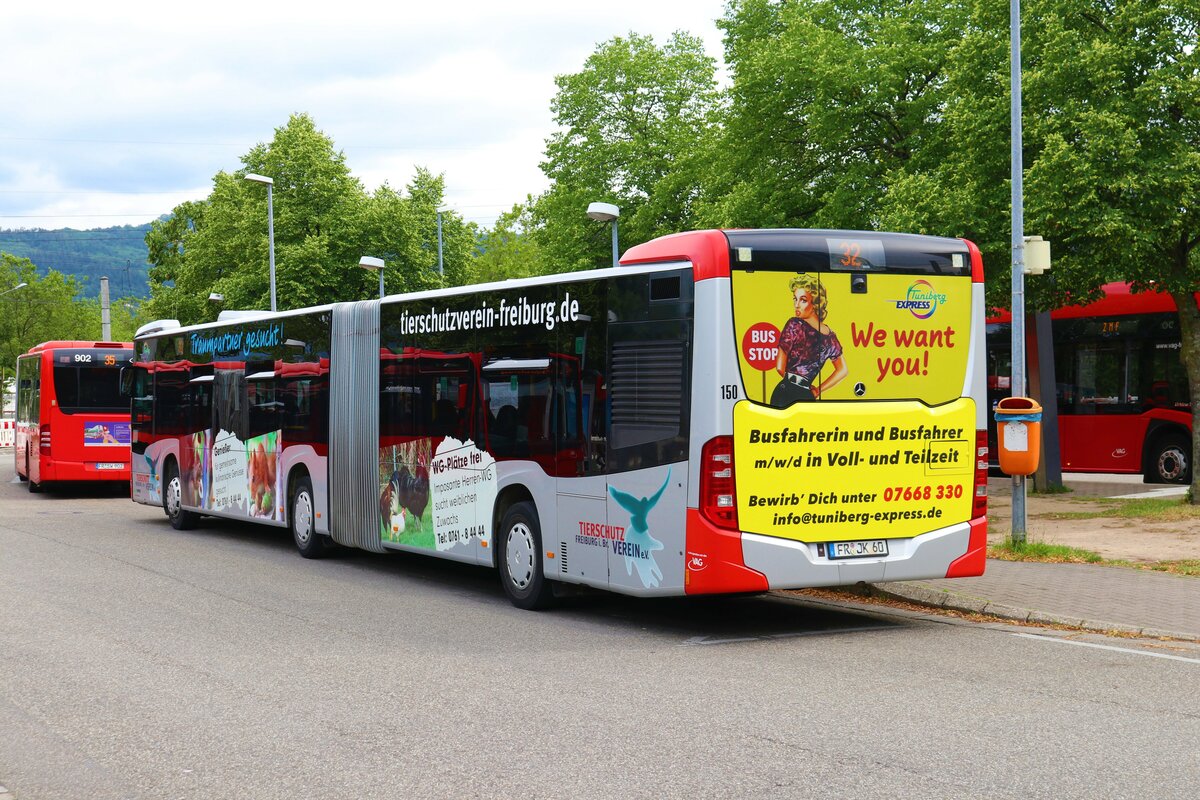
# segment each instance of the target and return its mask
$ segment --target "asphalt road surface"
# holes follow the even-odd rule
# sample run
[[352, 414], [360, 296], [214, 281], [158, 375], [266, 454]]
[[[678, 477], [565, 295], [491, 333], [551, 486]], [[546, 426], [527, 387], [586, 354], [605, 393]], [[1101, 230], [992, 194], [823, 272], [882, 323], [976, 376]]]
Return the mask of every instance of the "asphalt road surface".
[[507, 602], [492, 571], [412, 556], [347, 553], [323, 562], [301, 559], [285, 531], [210, 519], [189, 533], [172, 531], [161, 512], [96, 487], [32, 495], [12, 479], [11, 451], [0, 451], [0, 783], [4, 800], [139, 798], [1055, 798], [1195, 798], [1200, 770], [1200, 648], [983, 625], [773, 594], [755, 597], [645, 601], [595, 593], [544, 613], [518, 611]]

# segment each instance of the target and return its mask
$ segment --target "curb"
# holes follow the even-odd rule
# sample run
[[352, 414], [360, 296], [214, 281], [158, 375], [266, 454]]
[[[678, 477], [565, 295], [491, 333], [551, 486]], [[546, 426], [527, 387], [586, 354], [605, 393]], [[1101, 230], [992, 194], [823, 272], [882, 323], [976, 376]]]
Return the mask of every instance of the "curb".
[[868, 593], [879, 597], [916, 603], [942, 609], [986, 615], [1008, 620], [1044, 625], [1058, 625], [1101, 633], [1130, 635], [1149, 638], [1174, 639], [1192, 642], [1200, 642], [1200, 635], [1105, 621], [1083, 619], [1020, 608], [966, 595], [958, 594], [945, 590], [936, 590], [919, 584], [896, 582], [866, 584]]

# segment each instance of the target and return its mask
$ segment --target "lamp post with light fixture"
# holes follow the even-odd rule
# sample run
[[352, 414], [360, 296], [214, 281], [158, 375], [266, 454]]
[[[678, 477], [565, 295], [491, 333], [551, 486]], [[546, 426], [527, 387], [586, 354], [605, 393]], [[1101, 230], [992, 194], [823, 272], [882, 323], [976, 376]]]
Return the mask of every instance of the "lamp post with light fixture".
[[613, 204], [600, 202], [594, 202], [588, 205], [587, 214], [589, 218], [599, 221], [610, 221], [612, 225], [612, 267], [618, 267], [618, 226], [617, 221], [620, 212], [619, 207]]
[[251, 173], [244, 176], [245, 180], [267, 185], [269, 240], [270, 301], [271, 312], [276, 312], [276, 284], [273, 221], [273, 178]]
[[447, 206], [441, 206], [436, 209], [437, 221], [437, 240], [438, 262], [438, 268], [439, 276], [444, 276], [443, 261], [443, 228], [442, 217], [443, 213], [452, 210]]
[[385, 264], [384, 260], [376, 257], [364, 256], [360, 258], [358, 266], [368, 270], [378, 271], [379, 283], [379, 294], [381, 300], [385, 297], [384, 283], [384, 274]]
[[22, 281], [15, 286], [3, 291], [0, 291], [0, 296], [19, 290], [28, 286], [27, 282]]

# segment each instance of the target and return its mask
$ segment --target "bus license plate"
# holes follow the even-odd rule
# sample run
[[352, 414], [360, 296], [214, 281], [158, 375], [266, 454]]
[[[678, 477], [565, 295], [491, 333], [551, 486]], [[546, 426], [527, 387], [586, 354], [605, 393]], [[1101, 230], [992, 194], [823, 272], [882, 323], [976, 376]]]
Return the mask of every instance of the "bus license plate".
[[120, 470], [125, 468], [125, 464], [121, 462], [97, 462], [95, 466], [97, 470]]
[[887, 540], [865, 540], [863, 541], [833, 542], [828, 545], [827, 550], [829, 559], [840, 559], [888, 556], [888, 545]]

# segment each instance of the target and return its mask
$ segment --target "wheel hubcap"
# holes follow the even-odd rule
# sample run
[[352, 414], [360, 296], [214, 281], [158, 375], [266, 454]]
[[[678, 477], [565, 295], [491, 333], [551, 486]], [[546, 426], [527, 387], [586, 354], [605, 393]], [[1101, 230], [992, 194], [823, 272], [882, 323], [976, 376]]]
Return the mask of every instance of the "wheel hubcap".
[[1170, 448], [1162, 453], [1159, 458], [1158, 469], [1161, 477], [1168, 480], [1177, 480], [1183, 475], [1186, 469], [1186, 457], [1182, 450], [1175, 448]]
[[515, 587], [523, 590], [530, 584], [534, 575], [534, 562], [535, 554], [533, 533], [525, 523], [517, 523], [510, 528], [507, 537], [505, 551], [509, 577]]
[[168, 484], [167, 497], [167, 508], [169, 516], [174, 517], [179, 513], [181, 505], [181, 481], [177, 476], [173, 476]]
[[311, 499], [307, 492], [300, 492], [296, 497], [293, 510], [293, 531], [296, 542], [301, 546], [306, 546], [312, 536], [312, 506]]

